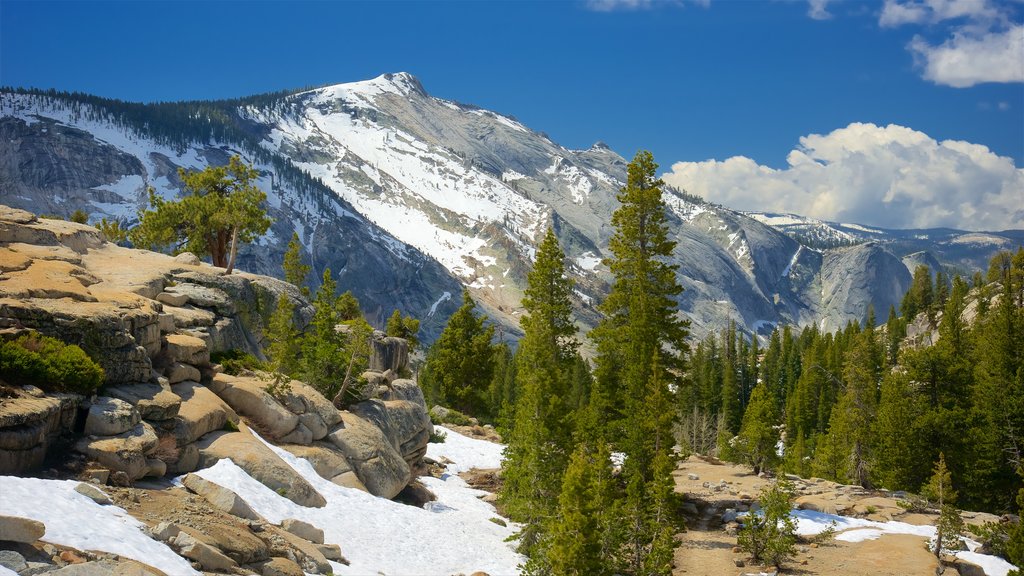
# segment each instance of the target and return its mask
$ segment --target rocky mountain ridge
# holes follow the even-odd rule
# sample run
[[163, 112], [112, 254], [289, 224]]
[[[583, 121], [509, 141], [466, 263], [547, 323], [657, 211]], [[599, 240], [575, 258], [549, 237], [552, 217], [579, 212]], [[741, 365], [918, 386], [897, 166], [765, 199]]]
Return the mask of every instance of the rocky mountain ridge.
[[[556, 230], [571, 262], [581, 328], [595, 324], [597, 317], [592, 305], [604, 296], [609, 278], [604, 265], [616, 192], [625, 180], [626, 160], [601, 143], [586, 150], [568, 150], [508, 116], [430, 96], [416, 78], [401, 72], [363, 81], [250, 100], [178, 105], [206, 123], [190, 132], [161, 116], [163, 108], [46, 94], [0, 93], [0, 191], [6, 203], [64, 214], [81, 207], [95, 218], [134, 219], [148, 184], [168, 198], [179, 192], [176, 168], [223, 162], [236, 151], [260, 167], [274, 225], [270, 233], [241, 254], [241, 268], [276, 275], [286, 239], [296, 230], [317, 274], [328, 266], [339, 275], [340, 287], [354, 291], [373, 322], [380, 326], [394, 305], [424, 320], [424, 341], [432, 340], [456, 305], [455, 296], [463, 285], [513, 336], [518, 329], [519, 302], [536, 243], [549, 225]], [[733, 321], [746, 331], [765, 334], [778, 324], [818, 325], [827, 331], [864, 317], [870, 304], [882, 315], [908, 288], [911, 275], [900, 258], [933, 245], [920, 239], [913, 250], [844, 224], [840, 242], [819, 246], [791, 227], [713, 205], [679, 191], [666, 189], [681, 284], [686, 288], [679, 305], [697, 337]], [[952, 246], [972, 246], [967, 258], [948, 250], [935, 252], [943, 264], [963, 268], [977, 265], [1005, 243], [1024, 241], [1016, 236], [950, 234], [941, 240]]]

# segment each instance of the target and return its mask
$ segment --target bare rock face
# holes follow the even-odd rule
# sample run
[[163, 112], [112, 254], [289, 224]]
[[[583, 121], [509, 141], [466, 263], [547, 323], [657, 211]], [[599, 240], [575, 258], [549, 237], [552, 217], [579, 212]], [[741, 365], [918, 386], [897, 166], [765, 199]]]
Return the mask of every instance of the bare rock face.
[[75, 395], [57, 395], [38, 398], [26, 393], [19, 397], [0, 400], [0, 474], [21, 474], [36, 469], [43, 464], [47, 449], [60, 435], [71, 430], [81, 398]]
[[86, 419], [84, 432], [86, 435], [109, 436], [120, 434], [129, 430], [141, 421], [140, 413], [127, 401], [108, 397], [100, 397], [90, 405]]
[[259, 515], [255, 513], [247, 503], [231, 490], [194, 474], [186, 474], [181, 481], [187, 489], [203, 497], [215, 507], [237, 517], [252, 520], [260, 520]]
[[358, 477], [371, 494], [390, 499], [397, 495], [412, 479], [411, 468], [381, 429], [368, 420], [351, 413], [343, 413], [343, 424], [334, 429], [326, 439], [340, 450], [354, 469]]
[[83, 438], [76, 443], [74, 448], [114, 472], [124, 472], [130, 480], [135, 480], [151, 474], [151, 464], [146, 456], [157, 447], [158, 439], [153, 427], [143, 421], [130, 430], [119, 435], [100, 437], [92, 436]]
[[[231, 376], [226, 374], [217, 374], [210, 383], [208, 387], [238, 413], [252, 421], [258, 429], [269, 435], [271, 440], [279, 440], [289, 435], [300, 425], [299, 417], [288, 410], [266, 391], [266, 383], [256, 379]], [[297, 442], [308, 444], [308, 440], [304, 442]]]
[[365, 419], [381, 430], [390, 443], [410, 466], [414, 466], [425, 455], [426, 447], [433, 428], [429, 415], [423, 405], [405, 400], [393, 400], [389, 401], [369, 400], [354, 405], [349, 409], [352, 413]]
[[221, 459], [228, 458], [254, 478], [273, 490], [277, 491], [294, 502], [303, 506], [322, 507], [327, 503], [316, 490], [263, 443], [246, 430], [237, 432], [216, 432], [205, 436], [198, 443], [201, 456], [200, 467], [209, 467]]
[[310, 446], [298, 445], [285, 445], [281, 447], [298, 457], [306, 459], [320, 476], [340, 486], [354, 488], [368, 492], [366, 487], [359, 478], [341, 450], [329, 442], [315, 442]]
[[391, 369], [394, 373], [399, 374], [408, 369], [408, 342], [400, 338], [386, 336], [382, 333], [375, 332], [372, 344], [372, 350], [368, 369], [373, 371], [384, 372]]
[[182, 400], [178, 395], [172, 392], [169, 386], [150, 382], [145, 383], [131, 384], [107, 388], [106, 392], [114, 398], [126, 401], [137, 409], [142, 418], [152, 421], [164, 421], [172, 419], [178, 414]]
[[6, 516], [0, 516], [0, 541], [8, 541], [32, 544], [44, 536], [45, 532], [45, 525], [41, 522], [26, 518]]
[[181, 398], [181, 402], [173, 432], [179, 446], [183, 446], [194, 442], [203, 436], [211, 432], [223, 429], [228, 422], [237, 424], [239, 420], [237, 414], [215, 394], [207, 388], [195, 382], [187, 381], [172, 386], [172, 391]]

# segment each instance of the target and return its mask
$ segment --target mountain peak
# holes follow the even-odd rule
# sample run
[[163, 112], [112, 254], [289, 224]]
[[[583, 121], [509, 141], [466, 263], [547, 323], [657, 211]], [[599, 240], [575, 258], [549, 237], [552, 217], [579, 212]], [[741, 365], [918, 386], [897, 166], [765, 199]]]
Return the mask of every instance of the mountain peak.
[[393, 85], [401, 92], [405, 94], [416, 94], [422, 96], [427, 96], [426, 92], [418, 78], [407, 72], [399, 72], [395, 73], [385, 73], [376, 79], [385, 81]]

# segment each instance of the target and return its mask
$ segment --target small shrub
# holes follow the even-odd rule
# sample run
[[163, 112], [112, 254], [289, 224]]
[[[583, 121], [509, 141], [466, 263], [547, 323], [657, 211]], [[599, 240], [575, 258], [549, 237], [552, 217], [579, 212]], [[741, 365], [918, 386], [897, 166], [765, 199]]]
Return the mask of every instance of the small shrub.
[[105, 376], [102, 368], [79, 347], [56, 339], [33, 333], [0, 344], [0, 377], [10, 383], [32, 384], [44, 390], [54, 392], [69, 392], [90, 395], [102, 384]]
[[872, 505], [868, 505], [866, 509], [867, 514], [872, 515], [870, 514], [874, 514], [878, 511], [877, 507], [876, 507]]
[[264, 386], [264, 390], [274, 398], [280, 400], [284, 399], [291, 391], [291, 386], [289, 378], [285, 375], [280, 373], [274, 373], [269, 382]]
[[823, 544], [834, 540], [837, 532], [837, 525], [835, 521], [831, 521], [826, 528], [819, 533], [810, 537], [808, 540], [814, 543]]
[[454, 409], [448, 408], [440, 411], [433, 408], [428, 412], [433, 423], [438, 424], [449, 424], [459, 426], [470, 426], [476, 423], [472, 418]]
[[447, 435], [444, 431], [432, 431], [429, 438], [429, 443], [443, 443], [446, 441]]
[[267, 363], [246, 352], [235, 349], [223, 352], [216, 352], [211, 355], [211, 362], [222, 365], [225, 373], [236, 376], [245, 371], [269, 371], [269, 367]]
[[239, 428], [237, 424], [231, 420], [227, 420], [224, 425], [223, 430], [231, 432], [238, 432]]
[[69, 221], [82, 224], [88, 224], [88, 214], [84, 211], [80, 209], [76, 209], [70, 216], [68, 219]]
[[738, 544], [742, 549], [750, 554], [755, 562], [763, 561], [778, 566], [796, 553], [796, 522], [790, 514], [791, 510], [792, 486], [782, 478], [774, 482], [760, 494], [759, 499], [762, 506], [762, 512], [748, 515], [738, 536]]

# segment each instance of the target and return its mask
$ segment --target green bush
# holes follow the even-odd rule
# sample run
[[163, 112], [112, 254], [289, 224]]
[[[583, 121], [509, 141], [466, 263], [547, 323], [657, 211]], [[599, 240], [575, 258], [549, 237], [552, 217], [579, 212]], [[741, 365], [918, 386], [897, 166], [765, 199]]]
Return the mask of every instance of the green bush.
[[104, 381], [104, 370], [78, 346], [65, 343], [56, 339], [36, 334], [29, 334], [0, 344], [0, 378], [12, 384], [32, 384], [44, 390], [54, 392], [70, 392], [82, 394], [92, 394]]
[[454, 409], [450, 408], [439, 410], [431, 408], [429, 414], [431, 421], [435, 424], [449, 424], [459, 426], [468, 426], [475, 425], [477, 422], [465, 414]]
[[240, 350], [235, 349], [222, 352], [215, 352], [211, 354], [211, 362], [222, 366], [226, 374], [233, 375], [238, 375], [244, 371], [271, 371], [270, 367], [267, 363], [260, 360], [251, 354]]

